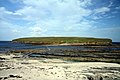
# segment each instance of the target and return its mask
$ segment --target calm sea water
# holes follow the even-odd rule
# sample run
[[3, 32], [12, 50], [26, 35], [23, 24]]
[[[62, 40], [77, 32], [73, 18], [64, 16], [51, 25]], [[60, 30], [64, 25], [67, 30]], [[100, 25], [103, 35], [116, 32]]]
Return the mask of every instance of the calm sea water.
[[[52, 50], [53, 48], [55, 50], [60, 49], [58, 50], [62, 49], [66, 49], [69, 50], [67, 49], [74, 50], [95, 50], [93, 49], [98, 50], [109, 50], [107, 51], [114, 50], [120, 50], [120, 47], [116, 47], [117, 46], [113, 47], [115, 46], [111, 47], [110, 46], [106, 47], [100, 47], [86, 46], [45, 46], [35, 45], [27, 44], [19, 43], [15, 43], [8, 41], [0, 41], [0, 53], [6, 52], [12, 50], [28, 49], [48, 49]], [[113, 45], [119, 45], [120, 46], [120, 42], [113, 42]]]

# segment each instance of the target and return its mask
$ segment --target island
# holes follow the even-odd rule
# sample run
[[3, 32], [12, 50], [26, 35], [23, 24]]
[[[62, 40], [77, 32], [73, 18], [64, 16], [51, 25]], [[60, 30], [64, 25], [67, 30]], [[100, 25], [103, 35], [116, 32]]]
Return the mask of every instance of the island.
[[14, 42], [19, 42], [28, 44], [41, 45], [111, 45], [112, 44], [112, 40], [111, 39], [101, 38], [94, 38], [80, 37], [30, 37], [26, 38], [20, 38], [12, 40]]

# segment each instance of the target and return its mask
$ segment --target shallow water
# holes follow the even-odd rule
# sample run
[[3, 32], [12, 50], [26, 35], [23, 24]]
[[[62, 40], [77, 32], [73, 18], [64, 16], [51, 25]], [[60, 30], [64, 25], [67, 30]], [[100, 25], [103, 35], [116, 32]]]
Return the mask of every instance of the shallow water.
[[116, 46], [49, 46], [35, 45], [28, 44], [18, 43], [14, 43], [10, 41], [0, 41], [0, 53], [7, 52], [13, 50], [29, 49], [44, 49], [50, 51], [55, 51], [59, 50], [57, 51], [62, 50], [71, 50], [75, 51], [73, 50], [87, 51], [93, 50], [102, 51], [116, 51], [114, 50], [120, 51], [120, 47], [118, 41], [117, 43], [115, 42], [112, 44]]

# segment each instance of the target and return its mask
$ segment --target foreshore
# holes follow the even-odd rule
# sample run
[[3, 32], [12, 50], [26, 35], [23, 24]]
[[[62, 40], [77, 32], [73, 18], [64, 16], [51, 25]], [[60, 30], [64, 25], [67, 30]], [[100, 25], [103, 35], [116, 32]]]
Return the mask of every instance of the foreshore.
[[66, 61], [61, 59], [57, 59], [41, 58], [23, 58], [21, 53], [10, 53], [4, 54], [0, 54], [0, 80], [120, 80], [120, 64], [114, 63], [96, 62], [76, 62]]

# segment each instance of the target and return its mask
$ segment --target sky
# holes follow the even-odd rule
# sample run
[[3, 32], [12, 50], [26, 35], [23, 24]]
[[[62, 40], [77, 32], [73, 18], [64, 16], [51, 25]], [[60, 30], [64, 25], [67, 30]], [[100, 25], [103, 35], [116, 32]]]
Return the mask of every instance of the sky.
[[78, 37], [88, 37], [105, 38], [109, 38], [113, 40], [115, 42], [120, 42], [120, 0], [0, 0], [0, 41], [16, 39], [16, 38], [27, 37], [59, 37], [63, 36], [63, 37], [67, 36]]

